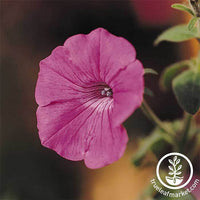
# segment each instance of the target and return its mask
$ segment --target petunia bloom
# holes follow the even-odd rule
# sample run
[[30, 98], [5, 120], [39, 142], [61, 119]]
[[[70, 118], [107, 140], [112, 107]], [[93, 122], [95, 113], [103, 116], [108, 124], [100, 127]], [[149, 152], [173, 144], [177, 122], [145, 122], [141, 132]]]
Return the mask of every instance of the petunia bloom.
[[133, 46], [124, 38], [115, 36], [102, 28], [98, 28], [87, 35], [81, 34], [73, 36], [66, 40], [64, 46], [60, 46], [54, 49], [50, 56], [40, 62], [40, 70], [36, 88], [36, 100], [39, 106], [37, 110], [37, 119], [40, 139], [43, 146], [55, 150], [58, 154], [67, 159], [76, 161], [80, 160], [84, 160], [87, 167], [92, 168], [99, 168], [109, 164], [119, 159], [124, 153], [128, 139], [125, 128], [121, 125], [141, 104], [143, 97], [144, 84], [143, 83], [143, 66], [136, 58], [136, 52]]

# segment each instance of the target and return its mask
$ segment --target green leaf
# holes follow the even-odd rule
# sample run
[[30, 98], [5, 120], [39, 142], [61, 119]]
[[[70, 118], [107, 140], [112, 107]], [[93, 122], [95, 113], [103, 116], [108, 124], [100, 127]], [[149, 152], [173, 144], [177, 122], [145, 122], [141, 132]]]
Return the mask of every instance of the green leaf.
[[175, 3], [174, 5], [173, 3], [171, 7], [175, 9], [187, 12], [192, 15], [195, 16], [195, 13], [192, 11], [194, 10], [192, 10], [188, 7], [182, 4]]
[[145, 94], [152, 97], [153, 95], [154, 97], [154, 94], [149, 88], [145, 87], [144, 90], [144, 94]]
[[188, 28], [191, 32], [194, 27], [198, 19], [197, 17], [193, 17], [190, 21], [188, 25]]
[[157, 132], [154, 132], [154, 133], [144, 139], [141, 144], [140, 147], [137, 152], [134, 156], [133, 158], [133, 162], [135, 166], [139, 166], [141, 163], [146, 154], [150, 149], [154, 143], [155, 143], [163, 138], [162, 135]]
[[149, 68], [145, 68], [144, 70], [144, 74], [151, 74], [158, 75], [157, 71], [153, 70], [155, 69]]
[[196, 72], [191, 70], [187, 70], [179, 75], [173, 80], [172, 84], [174, 93], [179, 104], [182, 108], [182, 109], [191, 114], [195, 114], [199, 109], [200, 105], [200, 72]]
[[166, 142], [164, 139], [161, 139], [159, 140], [152, 145], [151, 150], [159, 160], [161, 158], [161, 154], [162, 155], [166, 153], [166, 149], [169, 149], [170, 147], [171, 146], [167, 143]]
[[[162, 152], [164, 146], [165, 149], [166, 145], [171, 145], [171, 139], [169, 135], [164, 132], [164, 131], [157, 127], [151, 132], [151, 134], [147, 137], [146, 137], [142, 140], [139, 148], [135, 155], [133, 157], [133, 162], [135, 166], [137, 166], [141, 165], [142, 161], [146, 155], [148, 151], [152, 151], [156, 156], [158, 155], [154, 152]], [[167, 125], [169, 125], [169, 123], [167, 122], [164, 123]]]
[[[158, 127], [154, 129], [153, 132], [157, 132], [155, 133], [162, 135], [162, 138], [154, 143], [151, 147], [151, 151], [155, 154], [158, 159], [160, 159], [162, 155], [167, 153], [166, 150], [170, 149], [172, 145], [171, 143], [171, 139], [168, 134], [165, 134], [165, 132], [159, 128]], [[175, 120], [177, 121], [169, 122], [164, 122], [166, 126], [171, 126], [171, 127], [175, 132], [179, 132], [181, 130], [182, 126], [182, 121], [180, 120]]]
[[186, 69], [188, 69], [191, 64], [192, 63], [188, 60], [183, 61], [179, 62], [178, 62], [171, 65], [165, 68], [165, 69], [162, 73], [160, 78], [160, 82], [159, 83], [162, 90], [165, 91], [169, 90], [171, 87], [172, 80], [181, 72]]
[[187, 25], [185, 24], [181, 24], [183, 25], [178, 25], [168, 29], [162, 33], [161, 34], [156, 40], [155, 39], [154, 45], [158, 45], [160, 42], [165, 41], [176, 42], [180, 42], [188, 40], [194, 38], [200, 38], [200, 34], [198, 32], [196, 27], [194, 27], [191, 31], [189, 30]]

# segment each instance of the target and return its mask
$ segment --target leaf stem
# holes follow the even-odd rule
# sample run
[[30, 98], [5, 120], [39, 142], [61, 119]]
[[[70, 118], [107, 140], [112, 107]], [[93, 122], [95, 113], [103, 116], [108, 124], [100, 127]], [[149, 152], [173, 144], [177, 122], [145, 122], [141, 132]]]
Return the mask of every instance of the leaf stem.
[[174, 131], [164, 124], [157, 116], [149, 106], [145, 100], [143, 100], [143, 102], [141, 106], [141, 108], [145, 115], [156, 125], [161, 129], [167, 133], [169, 133], [171, 135], [175, 135]]

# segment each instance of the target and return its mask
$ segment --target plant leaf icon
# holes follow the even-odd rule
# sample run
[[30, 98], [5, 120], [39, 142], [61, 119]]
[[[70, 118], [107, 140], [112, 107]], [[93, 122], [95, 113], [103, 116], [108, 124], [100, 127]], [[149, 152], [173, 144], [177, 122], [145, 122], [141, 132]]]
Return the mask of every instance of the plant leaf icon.
[[179, 165], [177, 169], [177, 171], [181, 169], [182, 167], [182, 165]]
[[180, 163], [180, 159], [179, 158], [176, 162], [176, 165]]
[[177, 156], [174, 156], [173, 160], [175, 164], [176, 159], [177, 161]]
[[174, 171], [172, 167], [170, 166], [168, 166], [171, 171]]
[[169, 163], [173, 165], [173, 161], [170, 159], [168, 159]]

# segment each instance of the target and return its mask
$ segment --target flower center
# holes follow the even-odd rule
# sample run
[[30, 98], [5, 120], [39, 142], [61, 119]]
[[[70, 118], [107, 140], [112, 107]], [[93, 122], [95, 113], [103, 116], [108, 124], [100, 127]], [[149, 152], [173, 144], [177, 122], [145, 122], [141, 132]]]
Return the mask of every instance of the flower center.
[[113, 96], [113, 92], [111, 88], [107, 87], [104, 87], [103, 91], [102, 89], [101, 92], [102, 97], [103, 96], [112, 97]]

